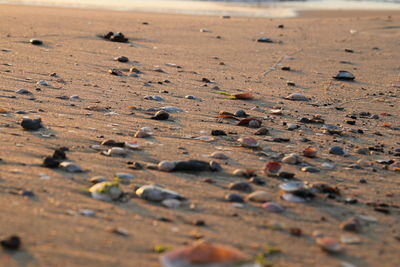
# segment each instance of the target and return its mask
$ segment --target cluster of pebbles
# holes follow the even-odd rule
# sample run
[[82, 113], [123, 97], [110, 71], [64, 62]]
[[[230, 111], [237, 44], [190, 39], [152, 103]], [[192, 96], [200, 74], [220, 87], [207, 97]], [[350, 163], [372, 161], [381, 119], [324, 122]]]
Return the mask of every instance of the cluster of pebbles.
[[[347, 195], [347, 188], [341, 186], [340, 180], [330, 179], [329, 173], [339, 170], [352, 174], [356, 170], [370, 171], [378, 173], [389, 172], [393, 175], [398, 175], [400, 168], [400, 148], [398, 143], [389, 148], [382, 146], [357, 147], [352, 141], [366, 133], [380, 136], [373, 128], [365, 125], [388, 115], [371, 114], [365, 111], [349, 114], [343, 117], [343, 125], [328, 121], [318, 114], [292, 116], [289, 106], [294, 101], [317, 106], [312, 96], [296, 91], [280, 99], [277, 105], [264, 109], [257, 106], [247, 110], [225, 111], [214, 110], [215, 117], [210, 120], [210, 128], [195, 136], [183, 136], [183, 140], [203, 142], [218, 150], [204, 156], [210, 159], [172, 159], [180, 156], [173, 155], [168, 159], [159, 158], [154, 161], [134, 160], [138, 153], [150, 152], [152, 146], [163, 133], [158, 127], [167, 123], [179, 127], [179, 119], [185, 117], [186, 111], [178, 106], [168, 106], [148, 108], [128, 107], [132, 114], [141, 114], [149, 123], [128, 136], [122, 137], [118, 141], [107, 139], [90, 146], [91, 153], [99, 153], [105, 160], [127, 161], [125, 172], [116, 173], [113, 177], [93, 176], [87, 179], [87, 191], [83, 193], [96, 200], [113, 203], [124, 202], [148, 202], [168, 209], [179, 210], [197, 209], [185, 192], [175, 192], [175, 188], [168, 188], [150, 181], [146, 184], [136, 184], [135, 179], [150, 171], [158, 175], [177, 173], [182, 177], [204, 176], [204, 183], [219, 185], [220, 199], [228, 207], [239, 211], [249, 209], [266, 214], [285, 214], [303, 209], [303, 205], [324, 205], [343, 204], [364, 205], [367, 213], [378, 212], [390, 215], [398, 212], [398, 206], [384, 203], [360, 203], [355, 196]], [[259, 266], [253, 258], [231, 247], [203, 241], [165, 253], [160, 259], [163, 266], [174, 267], [196, 264], [216, 264], [214, 266], [231, 266], [237, 262], [244, 262], [242, 266]], [[365, 226], [371, 228], [365, 221], [372, 221], [371, 216], [357, 214], [338, 223], [338, 231], [357, 233], [357, 237], [332, 237], [316, 229], [288, 228], [293, 237], [303, 237], [307, 231], [316, 246], [328, 253], [343, 253], [347, 244], [357, 244]], [[53, 150], [52, 154], [43, 158], [41, 164], [42, 168], [57, 169], [64, 173], [77, 174], [91, 172], [68, 158], [66, 153], [73, 155], [76, 148], [59, 147]], [[214, 87], [215, 94], [235, 103], [242, 102], [252, 103], [258, 100], [253, 93], [232, 94]], [[25, 116], [19, 123], [23, 130], [31, 132], [52, 130], [43, 123], [41, 118], [31, 119]], [[105, 79], [114, 79], [127, 73], [137, 78], [144, 73], [135, 66], [127, 70], [111, 68]], [[243, 166], [231, 158], [239, 159], [232, 151], [244, 152], [255, 158], [257, 168]], [[12, 236], [0, 242], [5, 249], [18, 250], [21, 242], [18, 236]], [[325, 79], [352, 82], [356, 77], [348, 71], [340, 70], [337, 74]], [[121, 33], [110, 32], [100, 37], [113, 42], [126, 43], [130, 40]], [[141, 101], [153, 103], [168, 102], [168, 98], [157, 95], [146, 95]], [[85, 109], [102, 112], [108, 116], [118, 116], [117, 112], [96, 106]], [[202, 78], [200, 82], [205, 85], [222, 86], [210, 78]], [[32, 92], [21, 88], [15, 92], [22, 96], [33, 96]], [[116, 63], [127, 63], [131, 61], [125, 55], [115, 58]], [[386, 124], [382, 130], [399, 131], [399, 126]], [[277, 43], [270, 38], [262, 37], [256, 40], [261, 43]], [[194, 95], [182, 97], [187, 100], [208, 101]], [[67, 98], [71, 102], [84, 101], [78, 95]], [[180, 70], [185, 68], [168, 62], [165, 66]], [[94, 217], [95, 211], [85, 209], [82, 214]], [[113, 229], [114, 233], [129, 236], [123, 229]], [[43, 45], [41, 40], [33, 39], [29, 42], [34, 45]], [[167, 73], [159, 67], [150, 70], [157, 73]], [[302, 138], [298, 140], [292, 139], [300, 130]], [[291, 66], [284, 66], [281, 71], [291, 71]], [[205, 253], [208, 257], [197, 259], [200, 253]], [[41, 81], [40, 86], [50, 86], [46, 81]], [[167, 79], [158, 85], [171, 84]], [[6, 115], [11, 112], [0, 109], [1, 113]], [[359, 179], [360, 184], [367, 183], [366, 179]], [[321, 141], [312, 141], [316, 135]], [[202, 28], [201, 33], [210, 32]], [[238, 135], [239, 130], [247, 134]], [[360, 124], [362, 128], [352, 128]], [[287, 144], [291, 145], [288, 153]], [[321, 181], [315, 182], [317, 176]], [[296, 83], [290, 83], [294, 88]]]

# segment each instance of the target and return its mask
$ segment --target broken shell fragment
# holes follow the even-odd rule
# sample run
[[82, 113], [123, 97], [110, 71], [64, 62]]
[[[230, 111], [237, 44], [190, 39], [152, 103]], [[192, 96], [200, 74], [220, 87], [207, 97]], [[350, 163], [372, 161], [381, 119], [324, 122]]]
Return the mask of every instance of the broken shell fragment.
[[293, 93], [289, 95], [284, 99], [295, 101], [309, 101], [309, 98], [300, 93]]
[[264, 203], [271, 199], [271, 196], [265, 191], [256, 191], [250, 194], [246, 197], [246, 200], [254, 202], [257, 202]]
[[78, 165], [72, 162], [67, 162], [65, 161], [60, 163], [60, 168], [68, 172], [75, 173], [84, 172], [84, 170]]

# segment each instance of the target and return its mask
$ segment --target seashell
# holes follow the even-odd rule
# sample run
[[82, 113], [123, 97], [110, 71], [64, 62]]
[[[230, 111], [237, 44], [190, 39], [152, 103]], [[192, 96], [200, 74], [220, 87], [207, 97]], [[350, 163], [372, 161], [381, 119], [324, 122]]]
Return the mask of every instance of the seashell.
[[346, 80], [350, 81], [355, 79], [355, 76], [351, 73], [347, 71], [341, 70], [340, 70], [338, 74], [336, 74], [336, 76], [332, 77], [338, 80]]
[[269, 212], [276, 213], [280, 213], [284, 211], [284, 208], [280, 205], [276, 203], [272, 202], [267, 202], [262, 205], [262, 208]]
[[84, 172], [84, 170], [78, 165], [72, 162], [69, 162], [65, 161], [60, 163], [60, 168], [68, 172], [75, 173]]
[[304, 182], [293, 181], [293, 182], [284, 183], [279, 185], [279, 188], [284, 191], [287, 192], [294, 192], [298, 190], [306, 188]]
[[206, 142], [210, 142], [215, 140], [213, 137], [209, 136], [198, 136], [200, 137], [195, 137], [194, 140], [198, 140]]
[[173, 209], [177, 208], [181, 205], [181, 201], [180, 201], [176, 199], [166, 199], [164, 200], [163, 200], [161, 204], [166, 207], [169, 208]]
[[318, 169], [318, 168], [310, 166], [307, 166], [300, 169], [302, 170], [300, 171], [312, 173], [317, 173], [321, 171]]
[[109, 74], [117, 76], [123, 76], [123, 74], [120, 70], [116, 69], [109, 69], [108, 72]]
[[150, 201], [156, 202], [160, 202], [166, 199], [175, 199], [182, 200], [185, 198], [178, 193], [155, 185], [145, 185], [136, 190], [136, 195], [141, 198]]
[[144, 99], [148, 100], [161, 101], [165, 101], [165, 99], [163, 97], [155, 95], [156, 96], [145, 96]]
[[77, 95], [73, 95], [68, 99], [71, 101], [82, 101], [82, 99]]
[[325, 251], [331, 253], [338, 253], [342, 251], [342, 246], [341, 248], [340, 243], [333, 239], [329, 237], [318, 237], [320, 238], [316, 238], [316, 243]]
[[104, 140], [101, 144], [101, 145], [115, 147], [123, 147], [124, 145], [124, 143], [122, 142], [118, 142], [110, 139], [108, 140]]
[[261, 37], [257, 39], [257, 42], [266, 43], [273, 43], [273, 40], [267, 37]]
[[255, 176], [256, 176], [256, 170], [246, 169], [235, 169], [232, 173], [233, 175], [249, 178]]
[[360, 222], [357, 218], [352, 218], [348, 220], [341, 223], [340, 226], [341, 229], [346, 231], [359, 232], [362, 230], [362, 226]]
[[176, 166], [176, 162], [172, 161], [162, 161], [156, 166], [158, 166], [158, 170], [168, 172], [172, 171], [175, 167]]
[[211, 158], [220, 159], [224, 160], [229, 159], [229, 158], [230, 157], [225, 154], [221, 152], [213, 152], [210, 156]]
[[110, 202], [111, 201], [119, 199], [123, 193], [119, 186], [119, 184], [115, 182], [101, 182], [92, 186], [89, 190], [89, 191], [94, 199]]
[[297, 164], [302, 162], [302, 161], [299, 155], [294, 153], [287, 155], [283, 158], [282, 157], [282, 162], [289, 164], [294, 164], [292, 165]]
[[252, 192], [253, 190], [253, 188], [249, 183], [245, 182], [233, 182], [235, 183], [230, 183], [229, 186], [228, 186], [230, 190], [235, 190], [245, 192]]
[[48, 82], [44, 80], [41, 80], [37, 82], [37, 85], [44, 86], [50, 86]]
[[134, 136], [136, 138], [148, 138], [152, 136], [152, 133], [149, 131], [145, 131], [141, 129], [137, 131]]
[[309, 98], [308, 98], [302, 94], [300, 93], [293, 93], [289, 95], [284, 99], [295, 101], [309, 101]]
[[[259, 128], [260, 126], [262, 122], [262, 121], [256, 118], [250, 117], [249, 118], [245, 118], [239, 121], [237, 125], [240, 126], [250, 126], [251, 128], [250, 123], [253, 121], [255, 121], [255, 122], [253, 122], [254, 125], [252, 126], [258, 125]], [[254, 127], [252, 128], [256, 128], [258, 127]], [[255, 123], [256, 122], [257, 122], [257, 124]]]
[[34, 94], [30, 91], [26, 89], [20, 89], [16, 91], [15, 92], [15, 93], [23, 95], [32, 95]]
[[237, 140], [241, 145], [241, 146], [249, 148], [258, 148], [260, 144], [259, 143], [257, 140], [252, 137], [246, 136], [244, 137], [242, 137]]
[[161, 265], [164, 267], [176, 267], [205, 266], [226, 267], [231, 266], [254, 267], [258, 265], [254, 264], [247, 265], [246, 262], [250, 262], [250, 258], [242, 252], [232, 247], [228, 246], [211, 243], [204, 241], [200, 241], [191, 245], [175, 249], [162, 255], [160, 258]]
[[303, 155], [306, 157], [312, 158], [316, 157], [317, 153], [317, 149], [314, 147], [310, 146], [303, 150]]
[[116, 61], [124, 63], [129, 62], [129, 58], [124, 56], [120, 56], [116, 58], [113, 59]]
[[264, 168], [264, 173], [265, 173], [269, 175], [277, 175], [277, 174], [281, 168], [281, 163], [280, 163], [276, 161], [271, 161], [267, 162]]
[[265, 191], [256, 191], [250, 194], [246, 197], [246, 200], [254, 202], [258, 202], [262, 203], [266, 202], [271, 199], [271, 196]]
[[324, 162], [326, 163], [322, 163], [321, 167], [328, 170], [332, 170], [335, 169], [335, 165], [330, 163]]

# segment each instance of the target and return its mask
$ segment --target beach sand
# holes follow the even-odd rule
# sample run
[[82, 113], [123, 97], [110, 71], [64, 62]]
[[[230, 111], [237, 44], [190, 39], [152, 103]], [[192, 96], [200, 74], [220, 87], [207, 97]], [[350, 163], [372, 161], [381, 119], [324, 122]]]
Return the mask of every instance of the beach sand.
[[[399, 210], [400, 174], [375, 162], [380, 159], [400, 161], [393, 151], [400, 147], [399, 115], [400, 69], [400, 11], [363, 12], [304, 12], [302, 17], [286, 19], [229, 18], [40, 7], [0, 5], [0, 107], [8, 112], [0, 116], [0, 236], [19, 235], [22, 241], [22, 248], [16, 252], [0, 251], [1, 266], [159, 266], [157, 253], [152, 251], [156, 245], [175, 247], [191, 243], [202, 235], [207, 240], [236, 247], [253, 257], [265, 250], [265, 246], [279, 248], [282, 252], [267, 256], [267, 260], [275, 266], [397, 266], [400, 245]], [[281, 199], [278, 186], [283, 180], [266, 176], [262, 171], [266, 161], [280, 153], [300, 153], [311, 144], [319, 150], [316, 158], [303, 160], [321, 169], [319, 173], [301, 172], [301, 166], [283, 164], [283, 170], [294, 173], [301, 181], [323, 182], [340, 189], [341, 195], [332, 199], [321, 193], [308, 203], [291, 203]], [[191, 202], [174, 210], [134, 197], [126, 201], [105, 202], [93, 199], [85, 191], [90, 185], [88, 178], [99, 175], [112, 179], [118, 171], [135, 175], [131, 183], [121, 185], [124, 191], [133, 195], [135, 186], [155, 183], [185, 195]], [[286, 208], [282, 214], [268, 213], [258, 203], [246, 202], [241, 209], [224, 200], [230, 182], [247, 181], [230, 173], [237, 168], [254, 169], [266, 185], [252, 185], [254, 189], [268, 191], [272, 200]], [[218, 172], [184, 173], [128, 169], [127, 162], [156, 163], [162, 160], [211, 160], [208, 155], [218, 150], [229, 156], [229, 160], [217, 160], [225, 170]], [[273, 137], [291, 138], [287, 144], [265, 141], [263, 136], [254, 136], [255, 129], [236, 125], [237, 121], [216, 119], [219, 111], [235, 112], [240, 109], [261, 118]], [[62, 146], [69, 148], [67, 157], [88, 171], [80, 175], [41, 167], [43, 158]], [[142, 150], [132, 151], [125, 157], [107, 157], [90, 147], [108, 139], [119, 141], [137, 141]], [[342, 244], [343, 252], [333, 255], [323, 252], [314, 240], [313, 231], [319, 231], [337, 240], [342, 236], [357, 236], [360, 244]], [[327, 124], [341, 124], [346, 132], [342, 135], [322, 135], [321, 124], [301, 124], [297, 119], [320, 114]], [[169, 121], [152, 121], [146, 109], [173, 105], [187, 112], [171, 114]], [[24, 131], [19, 124], [24, 116], [41, 118], [46, 129], [34, 132]], [[363, 230], [359, 233], [349, 233], [340, 229], [340, 222], [359, 215]], [[130, 40], [129, 44], [106, 41], [95, 35], [122, 31]], [[214, 86], [231, 93], [254, 92], [254, 100], [232, 100], [218, 93]], [[247, 135], [261, 141], [261, 150], [242, 148], [236, 140]], [[136, 77], [109, 75], [109, 68], [128, 69], [134, 66], [143, 72]], [[355, 82], [347, 82], [331, 79], [340, 70], [348, 70], [356, 76]], [[153, 128], [153, 139], [133, 138], [137, 129], [148, 126]], [[214, 141], [204, 142], [193, 138], [208, 135], [215, 129], [226, 131], [227, 137], [214, 136]], [[329, 148], [336, 144], [350, 152], [347, 157], [328, 154]], [[289, 93], [301, 93], [310, 98], [309, 102], [284, 100]], [[374, 164], [368, 167], [346, 168], [360, 159]], [[166, 101], [143, 100], [146, 95], [161, 95]], [[126, 229], [130, 235], [123, 236], [110, 232], [114, 228]], [[284, 123], [297, 123], [301, 128], [289, 132]], [[281, 116], [268, 114], [273, 107], [284, 108]], [[290, 234], [290, 228], [300, 228], [303, 234], [300, 238]], [[331, 161], [337, 168], [325, 171], [320, 165]], [[44, 46], [34, 46], [28, 42], [32, 38], [43, 40]], [[119, 56], [127, 56], [131, 61], [123, 64], [112, 59]], [[359, 112], [377, 114], [379, 118], [360, 118]], [[354, 150], [369, 147], [372, 154], [360, 155]], [[261, 36], [272, 38], [273, 43], [255, 42]], [[15, 94], [21, 88], [31, 91], [34, 96]], [[93, 210], [96, 216], [81, 216], [81, 210]], [[20, 190], [33, 191], [34, 197], [23, 197]], [[191, 224], [195, 220], [205, 220], [206, 226], [201, 227]], [[50, 86], [37, 86], [39, 80], [46, 80]], [[358, 200], [354, 205], [345, 203], [346, 198]], [[291, 71], [282, 71], [280, 66], [290, 66]], [[193, 95], [200, 100], [186, 99], [185, 95]], [[94, 106], [105, 109], [101, 111], [86, 109]], [[81, 101], [67, 100], [77, 94]], [[175, 63], [183, 68], [170, 67], [166, 63]], [[313, 143], [300, 142], [302, 138], [309, 138]], [[288, 86], [286, 81], [293, 81], [296, 86]], [[354, 119], [357, 125], [345, 124]], [[172, 222], [164, 222], [159, 218], [168, 218]], [[203, 78], [209, 79], [213, 83], [204, 83]], [[153, 71], [160, 67], [165, 73]], [[373, 209], [379, 205], [381, 213]], [[211, 32], [200, 32], [204, 27]]]

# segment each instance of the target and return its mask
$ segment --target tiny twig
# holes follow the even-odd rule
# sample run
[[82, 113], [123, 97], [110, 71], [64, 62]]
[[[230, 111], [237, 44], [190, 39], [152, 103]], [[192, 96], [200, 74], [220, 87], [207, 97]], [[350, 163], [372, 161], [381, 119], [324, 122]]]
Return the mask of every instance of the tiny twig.
[[290, 54], [282, 56], [269, 70], [265, 72], [264, 73], [263, 75], [265, 76], [271, 72], [275, 70], [276, 70], [276, 68], [285, 58], [286, 57], [292, 56], [302, 51], [303, 50], [302, 48]]

